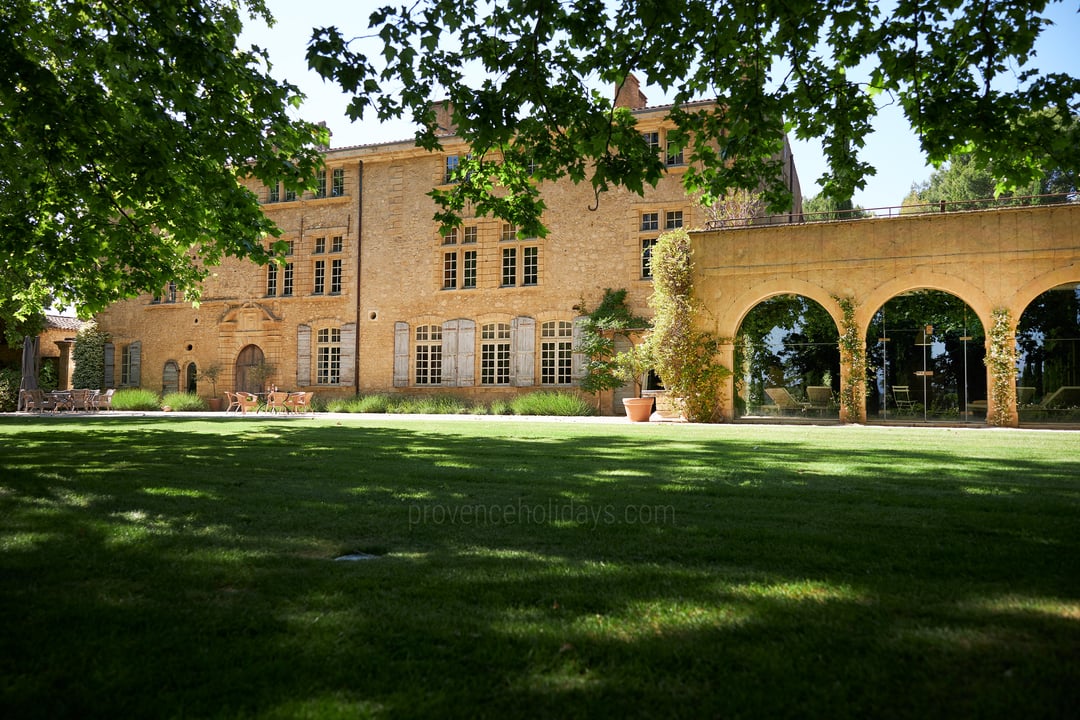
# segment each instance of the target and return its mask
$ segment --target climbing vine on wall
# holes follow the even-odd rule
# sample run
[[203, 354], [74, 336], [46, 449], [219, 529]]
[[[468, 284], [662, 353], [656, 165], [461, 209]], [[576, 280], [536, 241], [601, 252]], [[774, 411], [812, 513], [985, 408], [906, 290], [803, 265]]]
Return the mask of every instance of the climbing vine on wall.
[[1015, 401], [1014, 392], [1016, 377], [1016, 365], [1017, 357], [1010, 310], [999, 307], [992, 312], [992, 320], [989, 337], [989, 350], [985, 360], [991, 374], [991, 386], [990, 390], [994, 409], [988, 420], [992, 426], [1008, 426], [1012, 424], [1012, 407]]
[[724, 379], [730, 375], [730, 371], [716, 360], [720, 341], [711, 334], [697, 330], [694, 321], [699, 307], [693, 295], [693, 268], [691, 242], [687, 232], [680, 230], [662, 234], [653, 249], [652, 266], [654, 277], [654, 291], [648, 302], [654, 310], [653, 329], [646, 342], [650, 345], [656, 369], [669, 393], [679, 403], [686, 418], [693, 422], [715, 422], [719, 420]]
[[840, 341], [841, 364], [848, 366], [848, 374], [840, 393], [841, 413], [849, 421], [857, 421], [860, 415], [866, 376], [866, 362], [865, 343], [858, 331], [855, 315], [857, 304], [853, 298], [834, 296], [843, 314]]

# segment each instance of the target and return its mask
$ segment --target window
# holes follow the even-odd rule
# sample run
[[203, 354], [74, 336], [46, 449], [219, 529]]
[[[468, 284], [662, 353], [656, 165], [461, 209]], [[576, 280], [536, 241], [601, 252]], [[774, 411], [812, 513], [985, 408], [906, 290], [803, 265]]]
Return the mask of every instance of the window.
[[285, 201], [295, 201], [297, 198], [295, 190], [289, 189], [285, 189]]
[[121, 350], [121, 359], [120, 386], [124, 387], [129, 385], [131, 380], [132, 360], [131, 345], [124, 345]]
[[645, 142], [651, 150], [658, 153], [660, 146], [660, 137], [659, 132], [643, 132], [642, 136]]
[[455, 289], [457, 286], [457, 252], [448, 252], [443, 254], [443, 289]]
[[504, 223], [501, 228], [500, 239], [501, 242], [509, 242], [517, 240], [517, 230], [516, 225]]
[[339, 253], [343, 251], [343, 236], [333, 236], [331, 243], [331, 252], [335, 253]]
[[510, 381], [511, 335], [510, 325], [505, 323], [484, 324], [481, 329], [481, 385], [508, 385]]
[[273, 297], [277, 295], [278, 271], [278, 266], [275, 262], [271, 261], [267, 268], [267, 278], [266, 295], [269, 297]]
[[657, 238], [647, 238], [642, 240], [641, 267], [641, 278], [652, 278], [651, 261], [651, 257], [653, 249], [657, 242]]
[[451, 228], [449, 232], [443, 235], [443, 241], [442, 241], [444, 245], [453, 245], [457, 244], [458, 238], [458, 228]]
[[280, 184], [275, 183], [275, 184], [269, 187], [268, 196], [267, 203], [276, 203], [280, 201]]
[[541, 326], [541, 385], [561, 385], [570, 384], [572, 380], [573, 346], [573, 328], [572, 323], [564, 321], [548, 321]]
[[457, 155], [447, 155], [445, 158], [445, 163], [443, 183], [448, 184], [457, 182], [457, 176], [460, 165], [460, 157]]
[[538, 246], [523, 247], [522, 285], [529, 286], [537, 284], [538, 278]]
[[170, 281], [166, 286], [162, 293], [154, 297], [153, 304], [164, 303], [175, 303], [177, 300], [177, 287], [175, 282]]
[[657, 231], [659, 228], [659, 212], [649, 212], [647, 213], [642, 213], [641, 216], [640, 230], [645, 232], [650, 231]]
[[320, 170], [317, 175], [317, 186], [314, 195], [315, 198], [325, 198], [327, 194], [327, 176], [325, 170]]
[[290, 297], [293, 295], [294, 281], [294, 265], [290, 262], [285, 265], [283, 270], [282, 287], [281, 295], [284, 297]]
[[332, 182], [331, 195], [334, 197], [339, 197], [344, 196], [345, 192], [344, 181], [344, 169], [340, 168], [332, 170]]
[[320, 237], [315, 239], [313, 254], [320, 254], [325, 253], [326, 249], [326, 237]]
[[477, 250], [471, 250], [463, 252], [463, 268], [462, 289], [472, 289], [477, 287]]
[[341, 376], [341, 330], [336, 328], [324, 328], [317, 331], [316, 354], [316, 384], [340, 384]]
[[416, 340], [415, 351], [415, 384], [420, 385], [436, 385], [441, 384], [442, 361], [442, 328], [438, 325], [425, 325], [417, 327], [415, 336]]
[[326, 260], [319, 260], [314, 262], [314, 273], [313, 294], [320, 295], [325, 292], [326, 266]]
[[682, 149], [672, 142], [668, 140], [666, 155], [666, 164], [670, 166], [684, 165], [684, 160]]
[[331, 263], [330, 293], [336, 295], [341, 293], [342, 289], [343, 265], [341, 259], [333, 259]]
[[466, 226], [464, 229], [464, 234], [462, 242], [464, 244], [476, 244], [478, 235], [477, 230], [477, 226]]
[[683, 227], [683, 212], [681, 211], [669, 211], [665, 212], [665, 229], [669, 230]]
[[502, 251], [502, 278], [501, 285], [504, 287], [512, 287], [516, 285], [516, 248], [504, 248]]

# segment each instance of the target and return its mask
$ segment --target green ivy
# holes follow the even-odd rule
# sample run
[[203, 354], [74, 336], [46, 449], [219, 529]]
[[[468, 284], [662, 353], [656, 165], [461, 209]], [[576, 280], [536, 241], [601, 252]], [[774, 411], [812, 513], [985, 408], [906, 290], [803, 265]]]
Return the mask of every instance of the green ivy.
[[857, 303], [853, 298], [834, 296], [843, 314], [840, 341], [841, 364], [847, 366], [849, 371], [840, 393], [841, 415], [851, 422], [858, 421], [863, 405], [866, 376], [866, 364], [865, 341], [860, 335], [855, 317]]
[[710, 333], [699, 331], [694, 326], [700, 308], [693, 294], [693, 267], [690, 237], [683, 229], [662, 234], [654, 247], [651, 261], [654, 279], [654, 291], [648, 302], [655, 312], [652, 332], [647, 339], [656, 364], [656, 369], [669, 393], [681, 407], [683, 415], [691, 422], [719, 422], [724, 381], [732, 372], [716, 361], [720, 340]]
[[585, 356], [585, 372], [581, 382], [582, 389], [590, 394], [620, 388], [625, 383], [617, 371], [615, 345], [616, 336], [622, 336], [629, 341], [631, 331], [649, 329], [650, 323], [646, 318], [634, 315], [626, 302], [627, 289], [613, 290], [607, 287], [598, 307], [590, 311], [586, 310], [583, 301], [575, 308], [585, 316], [576, 350]]
[[988, 419], [991, 425], [1002, 427], [1013, 425], [1011, 409], [1015, 403], [1016, 364], [1017, 360], [1015, 341], [1012, 330], [1013, 326], [1010, 311], [1004, 307], [993, 310], [989, 339], [989, 351], [984, 361], [990, 370], [991, 376], [990, 394], [993, 400], [994, 410]]

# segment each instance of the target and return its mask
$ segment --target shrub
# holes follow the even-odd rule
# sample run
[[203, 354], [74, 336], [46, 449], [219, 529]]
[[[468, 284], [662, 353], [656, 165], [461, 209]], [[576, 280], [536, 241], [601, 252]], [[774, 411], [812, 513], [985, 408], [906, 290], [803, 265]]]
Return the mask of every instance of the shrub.
[[208, 406], [200, 397], [194, 394], [183, 392], [174, 392], [166, 395], [161, 399], [161, 407], [169, 407], [174, 411], [186, 411], [190, 412], [207, 410]]
[[510, 415], [514, 414], [514, 411], [510, 401], [503, 399], [497, 399], [492, 402], [489, 408], [489, 413], [493, 415]]
[[72, 376], [72, 386], [77, 388], [102, 389], [104, 384], [104, 348], [109, 339], [108, 335], [100, 330], [93, 322], [87, 324], [77, 333], [73, 352], [74, 368]]
[[159, 410], [161, 406], [159, 396], [154, 392], [138, 388], [124, 388], [116, 391], [112, 400], [112, 409], [117, 410]]
[[540, 391], [517, 397], [510, 401], [510, 405], [515, 415], [560, 416], [590, 416], [595, 414], [595, 410], [591, 403], [575, 393], [552, 391]]
[[405, 397], [395, 398], [388, 408], [386, 412], [400, 414], [465, 414], [469, 412], [468, 406], [464, 400], [453, 396], [439, 395], [435, 396]]
[[0, 412], [12, 412], [17, 409], [18, 399], [21, 382], [21, 371], [17, 368], [4, 368], [0, 370]]

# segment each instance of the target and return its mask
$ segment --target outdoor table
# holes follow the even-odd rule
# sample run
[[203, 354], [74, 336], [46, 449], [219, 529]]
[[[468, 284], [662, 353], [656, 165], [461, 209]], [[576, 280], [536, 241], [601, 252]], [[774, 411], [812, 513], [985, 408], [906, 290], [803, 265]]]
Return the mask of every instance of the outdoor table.
[[71, 393], [67, 391], [52, 391], [47, 394], [49, 400], [52, 404], [52, 409], [54, 413], [62, 410], [75, 410]]

